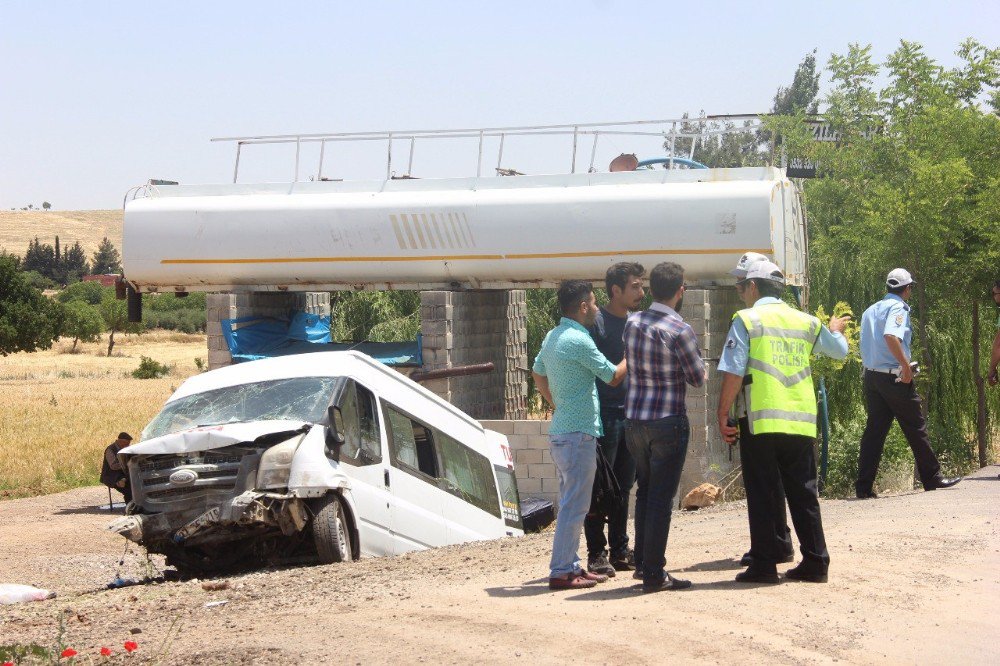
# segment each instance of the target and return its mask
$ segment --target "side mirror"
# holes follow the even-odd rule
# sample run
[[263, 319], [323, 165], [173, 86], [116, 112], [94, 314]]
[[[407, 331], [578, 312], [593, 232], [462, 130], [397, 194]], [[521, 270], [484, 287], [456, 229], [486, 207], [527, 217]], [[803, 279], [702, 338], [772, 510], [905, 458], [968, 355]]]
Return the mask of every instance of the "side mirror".
[[343, 417], [340, 407], [332, 404], [328, 409], [328, 418], [329, 424], [325, 436], [325, 441], [327, 454], [339, 461], [340, 450], [345, 441]]

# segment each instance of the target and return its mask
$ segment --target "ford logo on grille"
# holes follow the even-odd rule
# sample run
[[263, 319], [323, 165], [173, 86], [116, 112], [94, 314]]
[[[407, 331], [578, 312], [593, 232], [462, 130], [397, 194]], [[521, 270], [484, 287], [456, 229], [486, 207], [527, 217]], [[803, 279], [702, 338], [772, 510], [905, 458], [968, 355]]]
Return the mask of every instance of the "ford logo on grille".
[[169, 478], [171, 485], [176, 486], [185, 486], [193, 484], [198, 479], [198, 475], [195, 471], [188, 469], [181, 469], [171, 474]]

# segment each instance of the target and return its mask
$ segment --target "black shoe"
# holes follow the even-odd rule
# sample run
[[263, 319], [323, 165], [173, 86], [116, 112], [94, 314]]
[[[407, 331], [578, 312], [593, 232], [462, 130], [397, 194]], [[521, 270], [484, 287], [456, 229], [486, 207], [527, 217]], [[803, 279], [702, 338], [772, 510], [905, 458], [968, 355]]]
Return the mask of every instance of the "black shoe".
[[955, 486], [961, 481], [963, 477], [954, 477], [950, 478], [940, 477], [936, 477], [931, 484], [925, 486], [925, 490], [928, 491], [943, 488], [949, 488]]
[[751, 583], [776, 584], [780, 582], [775, 566], [758, 568], [752, 565], [746, 570], [736, 575], [735, 580], [740, 583]]
[[648, 584], [644, 582], [642, 587], [643, 593], [649, 593], [663, 591], [675, 591], [690, 588], [693, 584], [688, 580], [675, 578], [671, 574], [664, 572], [664, 578], [659, 583]]
[[[752, 553], [749, 551], [743, 555], [740, 561], [740, 566], [748, 567], [753, 564], [754, 560]], [[794, 561], [794, 550], [789, 550], [778, 561], [778, 563], [789, 563]]]
[[636, 569], [634, 557], [634, 553], [630, 548], [622, 553], [616, 554], [611, 556], [609, 561], [611, 566], [617, 571], [632, 571]]
[[594, 556], [588, 556], [588, 563], [587, 570], [592, 573], [604, 575], [613, 578], [616, 574], [615, 568], [609, 562], [606, 551]]
[[879, 496], [872, 490], [866, 491], [856, 491], [856, 499], [875, 499]]
[[785, 578], [798, 581], [817, 583], [826, 583], [828, 579], [827, 567], [808, 563], [804, 561], [797, 566], [792, 568], [785, 572]]

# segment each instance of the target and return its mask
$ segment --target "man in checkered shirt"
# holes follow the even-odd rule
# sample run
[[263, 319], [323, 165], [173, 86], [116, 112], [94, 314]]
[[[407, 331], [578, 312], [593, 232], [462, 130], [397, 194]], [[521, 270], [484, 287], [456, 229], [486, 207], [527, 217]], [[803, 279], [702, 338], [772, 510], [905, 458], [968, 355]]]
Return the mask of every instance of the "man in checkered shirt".
[[706, 380], [705, 368], [694, 331], [679, 315], [685, 289], [683, 268], [676, 263], [666, 262], [653, 267], [648, 283], [654, 300], [649, 309], [631, 315], [624, 331], [625, 353], [629, 375], [626, 403], [626, 443], [636, 461], [638, 482], [635, 515], [635, 578], [642, 578], [644, 592], [690, 588], [691, 582], [675, 578], [665, 571], [665, 550], [670, 526], [672, 502], [677, 491], [686, 454], [690, 431], [685, 405], [686, 385], [703, 386]]

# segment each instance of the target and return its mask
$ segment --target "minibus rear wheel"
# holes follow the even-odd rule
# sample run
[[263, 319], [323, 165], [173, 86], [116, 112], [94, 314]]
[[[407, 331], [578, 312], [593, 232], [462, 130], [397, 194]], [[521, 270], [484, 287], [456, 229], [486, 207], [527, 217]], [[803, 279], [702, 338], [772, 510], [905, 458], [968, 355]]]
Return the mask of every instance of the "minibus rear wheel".
[[314, 515], [312, 528], [314, 541], [320, 562], [325, 564], [353, 560], [351, 545], [350, 529], [341, 501], [338, 495], [334, 493], [329, 493], [315, 502], [313, 509]]

